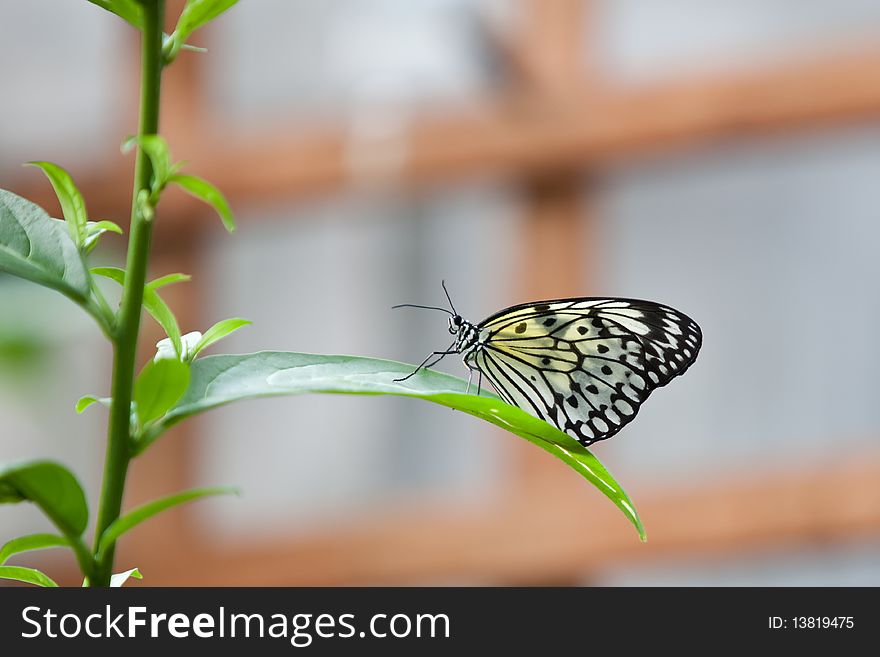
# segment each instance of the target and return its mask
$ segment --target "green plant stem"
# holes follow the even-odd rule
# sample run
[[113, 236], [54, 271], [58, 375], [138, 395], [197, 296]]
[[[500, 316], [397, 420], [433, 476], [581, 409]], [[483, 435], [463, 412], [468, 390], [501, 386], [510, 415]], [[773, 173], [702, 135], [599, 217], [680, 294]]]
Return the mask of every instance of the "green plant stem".
[[[130, 411], [145, 280], [151, 240], [152, 220], [143, 216], [139, 208], [138, 197], [141, 191], [150, 189], [152, 170], [149, 160], [141, 148], [137, 150], [126, 276], [115, 335], [111, 408], [102, 488], [94, 544], [96, 555], [101, 535], [120, 515], [126, 477], [130, 458]], [[162, 31], [164, 19], [165, 0], [150, 0], [142, 3], [144, 19], [142, 35], [141, 85], [139, 136], [158, 133], [161, 76], [162, 70]], [[94, 577], [90, 578], [90, 586], [109, 586], [113, 565], [115, 544], [101, 553], [95, 567]]]
[[78, 536], [67, 536], [70, 546], [74, 553], [83, 575], [91, 581], [94, 576], [96, 562], [83, 540]]
[[94, 310], [88, 309], [98, 320], [105, 335], [112, 340], [114, 335], [115, 321], [115, 317], [113, 311], [96, 282], [92, 278], [91, 283], [92, 292], [97, 306]]

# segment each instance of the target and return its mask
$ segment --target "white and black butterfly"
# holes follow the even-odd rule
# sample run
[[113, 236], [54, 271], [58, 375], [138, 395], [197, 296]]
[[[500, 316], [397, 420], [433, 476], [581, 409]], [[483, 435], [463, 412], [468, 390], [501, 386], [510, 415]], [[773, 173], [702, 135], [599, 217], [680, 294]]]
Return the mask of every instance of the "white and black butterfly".
[[449, 313], [449, 332], [457, 337], [446, 350], [431, 353], [407, 379], [423, 368], [430, 368], [448, 354], [461, 354], [472, 375], [474, 371], [487, 377], [504, 400], [554, 425], [586, 445], [611, 437], [634, 418], [640, 406], [652, 392], [686, 371], [696, 358], [702, 343], [702, 331], [693, 320], [673, 308], [650, 301], [620, 298], [585, 297], [532, 302], [507, 308], [476, 324], [464, 320], [455, 310], [444, 283], [443, 287], [452, 309], [408, 304], [395, 305], [440, 310]]

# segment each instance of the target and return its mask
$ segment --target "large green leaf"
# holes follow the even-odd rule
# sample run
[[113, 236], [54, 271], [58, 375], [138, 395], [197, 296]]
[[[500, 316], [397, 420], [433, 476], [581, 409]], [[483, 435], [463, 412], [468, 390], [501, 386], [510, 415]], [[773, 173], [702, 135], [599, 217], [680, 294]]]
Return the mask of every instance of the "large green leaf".
[[168, 427], [190, 416], [237, 400], [306, 393], [387, 394], [423, 399], [465, 412], [497, 425], [533, 443], [562, 460], [593, 484], [619, 507], [644, 538], [644, 530], [636, 511], [623, 489], [594, 455], [566, 433], [518, 408], [507, 404], [485, 390], [481, 396], [466, 394], [467, 382], [459, 378], [425, 369], [403, 382], [393, 380], [412, 373], [414, 366], [399, 362], [350, 356], [335, 356], [282, 352], [260, 352], [255, 354], [210, 356], [193, 361], [190, 385], [186, 393], [166, 415], [144, 434], [135, 450], [142, 451]]
[[64, 223], [53, 219], [40, 207], [8, 191], [0, 190], [0, 271], [4, 271], [57, 290], [81, 304], [86, 304], [90, 293], [90, 277], [80, 253], [65, 227]]
[[12, 495], [0, 495], [0, 502], [17, 502], [27, 500], [35, 502], [52, 521], [66, 536], [79, 537], [85, 529], [88, 521], [88, 512], [84, 492], [74, 475], [62, 465], [47, 461], [31, 461], [12, 464], [0, 465], [0, 490], [11, 491], [17, 494], [18, 500]]
[[176, 359], [161, 359], [147, 363], [135, 381], [134, 386], [134, 398], [138, 416], [142, 425], [146, 425], [165, 414], [181, 397], [185, 392], [188, 386], [190, 378], [190, 366], [186, 363]]

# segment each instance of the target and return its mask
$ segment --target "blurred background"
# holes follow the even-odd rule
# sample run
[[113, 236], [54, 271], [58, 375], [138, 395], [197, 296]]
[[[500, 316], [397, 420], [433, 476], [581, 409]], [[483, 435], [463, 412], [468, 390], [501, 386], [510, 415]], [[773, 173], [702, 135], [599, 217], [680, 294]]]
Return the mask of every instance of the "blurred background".
[[[878, 400], [880, 293], [880, 3], [862, 0], [810, 4], [793, 0], [264, 0], [244, 1], [190, 40], [209, 54], [184, 53], [165, 76], [162, 128], [177, 158], [227, 193], [240, 228], [230, 237], [207, 208], [172, 190], [160, 206], [151, 276], [186, 271], [194, 281], [167, 289], [184, 331], [201, 330], [228, 316], [244, 316], [255, 322], [220, 345], [220, 351], [289, 350], [366, 355], [415, 362], [446, 343], [445, 320], [436, 313], [389, 309], [395, 303], [443, 304], [440, 278], [445, 278], [459, 311], [475, 322], [515, 302], [573, 295], [614, 295], [652, 299], [677, 307], [701, 323], [706, 341], [689, 374], [651, 396], [634, 425], [593, 449], [627, 490], [646, 524], [647, 544], [600, 493], [547, 453], [469, 416], [414, 400], [317, 396], [253, 401], [221, 409], [177, 427], [133, 465], [127, 506], [192, 485], [234, 484], [244, 495], [201, 502], [160, 516], [122, 540], [118, 568], [141, 567], [144, 584], [880, 585], [880, 404]], [[61, 216], [48, 182], [21, 162], [47, 159], [67, 167], [83, 190], [92, 219], [127, 220], [133, 160], [117, 147], [136, 127], [138, 38], [130, 26], [85, 1], [35, 0], [0, 5], [0, 184]], [[70, 464], [96, 502], [102, 465], [106, 412], [98, 407], [76, 417], [73, 404], [81, 394], [109, 392], [110, 351], [88, 317], [65, 298], [8, 276], [0, 276], [0, 460], [47, 456]], [[0, 541], [47, 526], [33, 507], [0, 507]], [[67, 584], [77, 583], [73, 559], [49, 552], [28, 558]], [[96, 260], [122, 263], [124, 242], [105, 236]], [[149, 358], [160, 333], [146, 318], [142, 358]], [[462, 376], [465, 368], [453, 357], [437, 367]], [[170, 1], [168, 15], [175, 18], [183, 2]]]

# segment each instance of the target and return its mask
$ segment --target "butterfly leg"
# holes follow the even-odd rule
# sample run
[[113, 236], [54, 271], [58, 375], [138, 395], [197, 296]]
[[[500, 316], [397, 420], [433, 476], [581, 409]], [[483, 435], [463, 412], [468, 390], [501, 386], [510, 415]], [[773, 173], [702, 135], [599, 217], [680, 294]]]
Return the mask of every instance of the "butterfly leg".
[[477, 368], [468, 367], [469, 373], [468, 383], [465, 394], [469, 394], [470, 389], [472, 382], [473, 374], [475, 370], [478, 375], [478, 382], [476, 395], [479, 396], [481, 392], [482, 380], [482, 372]]
[[[458, 353], [454, 348], [454, 342], [446, 351], [437, 351], [433, 352], [427, 357], [422, 362], [415, 370], [405, 377], [394, 379], [394, 382], [402, 382], [412, 377], [422, 369], [428, 369], [439, 362], [447, 355]], [[436, 356], [438, 357], [429, 363], [428, 362]]]

